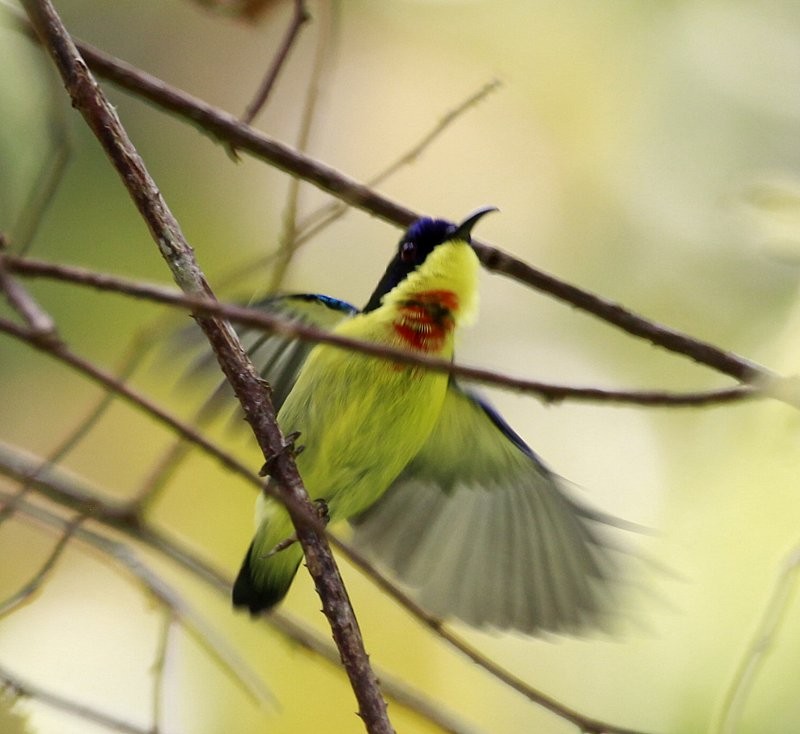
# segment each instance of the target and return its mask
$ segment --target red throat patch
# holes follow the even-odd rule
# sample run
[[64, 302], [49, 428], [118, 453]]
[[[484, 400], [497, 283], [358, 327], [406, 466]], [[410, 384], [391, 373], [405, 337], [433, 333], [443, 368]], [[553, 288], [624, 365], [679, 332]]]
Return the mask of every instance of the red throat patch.
[[448, 335], [454, 328], [453, 313], [458, 310], [459, 302], [458, 297], [454, 292], [444, 290], [418, 292], [400, 304], [400, 315], [394, 322], [393, 327], [403, 344], [415, 350], [427, 353], [436, 353], [440, 351]]

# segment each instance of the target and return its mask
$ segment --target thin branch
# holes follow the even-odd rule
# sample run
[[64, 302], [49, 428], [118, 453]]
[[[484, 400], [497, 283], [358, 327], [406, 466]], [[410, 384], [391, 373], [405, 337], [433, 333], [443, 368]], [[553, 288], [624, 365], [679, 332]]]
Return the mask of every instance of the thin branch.
[[55, 197], [71, 154], [71, 147], [66, 119], [67, 107], [57, 93], [57, 82], [54, 77], [48, 76], [47, 81], [52, 93], [47, 95], [49, 132], [48, 147], [43, 154], [41, 167], [16, 220], [11, 229], [14, 247], [18, 253], [23, 254], [29, 251], [46, 213]]
[[26, 289], [15, 279], [9, 276], [4, 266], [2, 257], [0, 257], [0, 288], [11, 308], [15, 310], [25, 323], [30, 331], [35, 334], [37, 339], [47, 341], [57, 342], [58, 338], [54, 320], [36, 301]]
[[[9, 255], [1, 257], [9, 271], [32, 277], [48, 277], [83, 284], [100, 290], [141, 297], [167, 305], [220, 316], [237, 323], [294, 338], [333, 345], [344, 349], [451, 374], [473, 381], [537, 395], [546, 401], [557, 402], [567, 399], [593, 401], [608, 401], [653, 406], [705, 406], [715, 403], [725, 403], [762, 395], [757, 389], [741, 386], [720, 390], [683, 393], [664, 391], [621, 391], [556, 385], [528, 379], [516, 378], [490, 370], [459, 365], [449, 361], [407, 351], [403, 349], [345, 337], [277, 315], [250, 308], [182, 294], [163, 286], [143, 283], [80, 268]], [[780, 395], [769, 395], [780, 401]], [[0, 331], [6, 329], [0, 321]]]
[[774, 377], [773, 373], [754, 362], [689, 335], [651, 321], [629, 310], [621, 305], [581, 289], [533, 267], [501, 251], [479, 242], [473, 242], [474, 246], [484, 266], [491, 271], [503, 274], [519, 282], [551, 295], [577, 308], [600, 318], [631, 335], [647, 340], [655, 345], [690, 358], [694, 361], [745, 383], [764, 382]]
[[[39, 472], [60, 462], [88, 436], [121, 393], [110, 385], [104, 385], [104, 392], [94, 407], [89, 410], [86, 416], [77, 421], [76, 426], [48, 456], [40, 467], [30, 475], [29, 481], [37, 476]], [[115, 385], [124, 385], [139, 365], [147, 352], [142, 346], [143, 338], [137, 338], [132, 341], [128, 348], [128, 352], [115, 376]]]
[[[326, 3], [320, 5], [322, 12], [322, 22], [317, 24], [318, 35], [310, 79], [307, 86], [304, 106], [301, 117], [297, 145], [298, 149], [304, 152], [307, 148], [319, 93], [319, 85], [328, 51], [329, 42], [332, 31], [332, 17]], [[283, 217], [283, 226], [278, 247], [275, 253], [274, 266], [268, 276], [267, 293], [277, 291], [285, 276], [298, 245], [297, 234], [297, 216], [301, 178], [291, 177]], [[296, 13], [301, 12], [302, 2], [296, 0]]]
[[197, 446], [214, 458], [226, 469], [257, 485], [261, 489], [263, 485], [249, 468], [200, 434], [190, 425], [181, 421], [162, 408], [154, 401], [120, 381], [116, 376], [99, 368], [89, 361], [72, 352], [63, 344], [56, 347], [38, 342], [35, 337], [24, 329], [4, 319], [0, 319], [0, 333], [5, 333], [24, 342], [30, 346], [54, 357], [93, 380], [134, 406], [143, 410], [185, 440]]
[[[221, 143], [250, 153], [291, 175], [300, 177], [348, 204], [401, 227], [408, 227], [420, 215], [390, 200], [351, 178], [244, 125], [230, 114], [211, 105], [85, 43], [76, 42], [92, 69], [130, 92], [190, 121]], [[768, 379], [772, 374], [754, 362], [686, 334], [651, 321], [618, 304], [556, 278], [476, 239], [473, 243], [484, 266], [491, 271], [510, 277], [597, 317], [633, 336], [647, 340], [655, 345], [685, 356], [701, 364], [746, 383]]]
[[[437, 618], [428, 613], [390, 581], [381, 576], [363, 556], [334, 537], [330, 540], [345, 552], [349, 560], [425, 626], [492, 676], [512, 688], [530, 701], [572, 722], [589, 734], [642, 734], [642, 732], [621, 728], [584, 716], [575, 710], [527, 684], [454, 634]], [[231, 580], [179, 546], [175, 541], [142, 523], [123, 522], [114, 511], [114, 505], [98, 502], [92, 519], [114, 528], [161, 553], [201, 580], [228, 597]], [[90, 490], [62, 470], [55, 469], [37, 481], [36, 488], [56, 502], [72, 509], [82, 506], [79, 501]], [[26, 464], [33, 464], [35, 460], [0, 444], [0, 471], [10, 463], [12, 476], [24, 472]], [[273, 612], [267, 619], [268, 623], [285, 631], [294, 638], [293, 623], [278, 612]], [[305, 646], [320, 652], [313, 641], [300, 639]]]
[[[23, 0], [23, 5], [35, 30], [59, 71], [73, 102], [97, 137], [137, 206], [176, 281], [186, 293], [211, 297], [212, 293], [177, 222], [128, 137], [115, 112], [96, 83], [49, 0]], [[303, 517], [287, 506], [304, 549], [308, 568], [313, 578], [359, 705], [359, 713], [368, 731], [385, 734], [393, 731], [377, 679], [371, 669], [354, 614], [325, 537], [306, 524]], [[257, 373], [248, 360], [230, 324], [198, 313], [197, 318], [243, 408], [266, 460], [273, 458], [273, 474], [280, 488], [311, 512], [311, 506], [294, 462], [294, 457], [284, 450], [284, 439], [276, 422], [274, 410]]]
[[171, 609], [165, 608], [155, 656], [151, 669], [153, 677], [152, 706], [152, 717], [151, 734], [158, 734], [160, 730], [160, 724], [163, 714], [164, 680], [169, 648], [169, 639], [171, 630], [175, 621], [175, 616]]
[[[146, 590], [165, 608], [170, 610], [174, 617], [182, 626], [220, 666], [224, 673], [234, 680], [251, 699], [260, 703], [275, 703], [274, 697], [261, 681], [257, 674], [240, 657], [224, 637], [216, 632], [177, 591], [148, 566], [140, 560], [134, 550], [125, 544], [83, 527], [76, 527], [71, 535], [77, 540], [90, 544], [118, 563], [139, 581]], [[19, 511], [37, 522], [60, 529], [68, 527], [71, 523], [52, 511], [22, 500], [19, 504]], [[126, 529], [131, 538], [139, 539], [138, 531], [129, 524]], [[6, 494], [0, 490], [0, 499]], [[117, 524], [114, 529], [122, 529]]]
[[[55, 348], [48, 344], [40, 344], [33, 336], [17, 325], [0, 318], [0, 333], [6, 333], [59, 360], [117, 394], [137, 408], [146, 412], [172, 430], [183, 439], [194, 444], [220, 461], [223, 466], [246, 480], [257, 489], [273, 496], [293, 512], [303, 518], [303, 522], [318, 533], [325, 534], [326, 530], [315, 508], [308, 509], [294, 497], [283, 494], [271, 483], [267, 483], [231, 455], [198, 433], [194, 428], [172, 416], [155, 403], [98, 368], [90, 362], [72, 353], [62, 344]], [[0, 440], [0, 466], [5, 459], [12, 475], [24, 484], [23, 491], [28, 485], [47, 491], [46, 477], [58, 469], [55, 465], [46, 461], [33, 469], [4, 443]], [[140, 495], [132, 501], [115, 503], [112, 510], [110, 505], [99, 505], [109, 513], [108, 521], [122, 526], [127, 525], [138, 527], [142, 522], [143, 499]], [[97, 494], [93, 489], [83, 488], [71, 496], [72, 506], [76, 511], [97, 513], [98, 509]], [[0, 519], [9, 512], [3, 507], [0, 511]]]
[[52, 692], [20, 677], [0, 664], [0, 681], [10, 688], [17, 696], [34, 699], [46, 705], [60, 710], [85, 720], [125, 734], [151, 734], [148, 730], [88, 706], [76, 703], [71, 699]]
[[31, 600], [52, 572], [71, 538], [84, 520], [87, 518], [82, 513], [66, 524], [62, 533], [53, 549], [41, 567], [26, 584], [5, 600], [0, 602], [0, 619], [17, 609]]
[[[367, 180], [367, 185], [371, 187], [377, 186], [395, 173], [403, 166], [415, 162], [429, 146], [461, 116], [479, 103], [490, 93], [501, 86], [500, 80], [492, 80], [486, 84], [444, 115], [431, 130], [424, 134], [415, 145], [377, 174]], [[344, 215], [350, 208], [345, 204], [335, 199], [318, 208], [302, 218], [297, 227], [297, 233], [292, 244], [293, 252], [297, 251], [302, 245]], [[242, 277], [251, 273], [254, 267], [261, 265], [267, 265], [277, 260], [280, 255], [279, 251], [254, 258], [229, 270], [219, 281], [220, 285], [236, 282]]]
[[[307, 508], [293, 496], [285, 496], [275, 484], [265, 482], [234, 457], [198, 433], [194, 428], [172, 416], [155, 403], [89, 362], [71, 352], [62, 344], [55, 348], [51, 345], [39, 343], [33, 336], [20, 327], [0, 318], [0, 333], [6, 333], [54, 357], [119, 395], [135, 407], [148, 413], [187, 441], [191, 442], [215, 458], [227, 469], [248, 481], [251, 485], [275, 498], [300, 517], [307, 526], [319, 533], [325, 534], [325, 529], [313, 507]], [[115, 504], [109, 520], [118, 524], [138, 526], [141, 522], [141, 498], [137, 497], [131, 502]], [[44, 464], [34, 470], [18, 471], [16, 475], [20, 481], [39, 487], [48, 485], [40, 480], [56, 467]], [[86, 490], [73, 497], [75, 510], [97, 512], [96, 493], [91, 490]], [[0, 441], [0, 456], [10, 456], [5, 445]]]
[[800, 572], [800, 544], [792, 549], [785, 559], [756, 629], [737, 667], [724, 697], [715, 729], [718, 734], [733, 734], [740, 729], [740, 720], [745, 704], [755, 682], [757, 675], [767, 656], [774, 646], [781, 626], [785, 621], [792, 594], [796, 589], [798, 572]]
[[[225, 576], [159, 533], [144, 526], [120, 525], [108, 521], [106, 512], [92, 520], [121, 532], [177, 565], [196, 579], [228, 600], [232, 580]], [[380, 672], [380, 678], [389, 696], [396, 702], [426, 718], [446, 732], [465, 734], [469, 731], [468, 727], [433, 702], [386, 673]], [[338, 651], [314, 631], [276, 610], [263, 621], [297, 644], [319, 656], [337, 668], [342, 669]], [[76, 532], [76, 539], [91, 546], [121, 565], [139, 578], [149, 592], [158, 598], [157, 587], [153, 588], [151, 575], [142, 574], [142, 567], [126, 546], [92, 531], [81, 529]], [[58, 528], [62, 528], [65, 521], [54, 513], [26, 502], [21, 509], [31, 518]], [[62, 491], [67, 499], [72, 491], [62, 469], [48, 479], [51, 484], [49, 496], [59, 502], [55, 492]], [[0, 490], [0, 500], [9, 499], [11, 495]], [[261, 685], [259, 689], [267, 694]]]
[[[149, 507], [153, 505], [166, 487], [169, 481], [185, 458], [189, 455], [193, 446], [181, 437], [177, 437], [175, 441], [167, 448], [151, 468], [146, 476], [137, 489], [136, 497], [132, 502], [132, 506], [137, 508], [141, 514], [145, 514]], [[208, 400], [191, 418], [191, 425], [203, 428], [208, 424], [212, 412], [216, 416], [217, 410], [210, 411]]]
[[279, 48], [253, 99], [248, 105], [241, 119], [243, 123], [250, 124], [255, 118], [267, 100], [273, 88], [279, 74], [288, 58], [289, 54], [299, 35], [301, 29], [310, 18], [303, 0], [294, 0], [294, 8], [292, 18]]
[[16, 510], [17, 503], [23, 499], [31, 489], [31, 481], [26, 481], [20, 486], [15, 494], [5, 504], [0, 507], [0, 525], [12, 517]]

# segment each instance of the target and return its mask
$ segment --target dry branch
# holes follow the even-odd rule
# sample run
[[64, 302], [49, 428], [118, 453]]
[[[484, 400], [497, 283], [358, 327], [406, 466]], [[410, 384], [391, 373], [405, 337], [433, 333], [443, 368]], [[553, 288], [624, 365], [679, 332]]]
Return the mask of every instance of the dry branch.
[[[352, 608], [326, 540], [304, 521], [313, 511], [291, 455], [283, 450], [284, 442], [268, 395], [230, 325], [213, 317], [197, 314], [196, 319], [206, 335], [225, 374], [240, 402], [266, 460], [274, 456], [273, 475], [284, 492], [307, 509], [301, 514], [288, 507], [306, 556], [307, 565], [315, 583], [359, 705], [359, 712], [368, 731], [383, 734], [393, 732], [377, 680], [371, 669]], [[214, 297], [177, 222], [128, 137], [115, 112], [96, 83], [49, 0], [24, 0], [23, 5], [39, 38], [53, 60], [76, 107], [99, 140], [134, 201], [178, 284], [186, 293]]]
[[81, 268], [10, 255], [0, 256], [0, 264], [10, 271], [31, 277], [47, 277], [82, 284], [104, 291], [116, 292], [198, 312], [219, 316], [236, 323], [298, 339], [329, 344], [350, 351], [355, 351], [403, 363], [421, 366], [434, 371], [441, 371], [473, 381], [536, 395], [548, 402], [559, 402], [567, 399], [653, 406], [703, 406], [732, 402], [760, 395], [754, 387], [740, 386], [717, 390], [681, 393], [658, 390], [645, 391], [615, 390], [557, 385], [512, 376], [485, 369], [465, 366], [392, 347], [346, 337], [260, 310], [182, 294], [160, 285], [148, 284]]

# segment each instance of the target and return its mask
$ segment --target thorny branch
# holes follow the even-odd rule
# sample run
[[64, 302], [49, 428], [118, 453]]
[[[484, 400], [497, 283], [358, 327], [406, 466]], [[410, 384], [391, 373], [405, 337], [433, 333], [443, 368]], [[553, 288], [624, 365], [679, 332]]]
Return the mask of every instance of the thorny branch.
[[[38, 36], [56, 65], [75, 106], [81, 113], [103, 147], [137, 206], [175, 279], [185, 292], [211, 297], [212, 293], [177, 222], [128, 137], [115, 112], [97, 85], [49, 0], [23, 0], [23, 5]], [[359, 705], [359, 713], [368, 731], [387, 734], [393, 730], [377, 680], [370, 666], [353, 611], [326, 540], [304, 522], [304, 517], [288, 508], [296, 528], [312, 575]], [[299, 502], [309, 504], [292, 456], [282, 451], [283, 441], [268, 395], [230, 325], [215, 318], [197, 314], [197, 318], [241, 404], [266, 460], [275, 455], [273, 475], [281, 489]]]
[[[646, 321], [615, 304], [605, 301], [537, 271], [494, 250], [483, 247], [484, 262], [488, 266], [548, 292], [578, 307], [601, 316], [629, 332], [672, 350], [690, 356], [698, 362], [711, 366], [742, 381], [749, 382], [767, 375], [766, 371], [751, 363], [736, 356], [682, 334], [668, 330]], [[735, 399], [744, 394], [736, 388], [725, 399]], [[601, 731], [589, 728], [585, 731]], [[218, 312], [224, 315], [224, 308]]]
[[[349, 559], [429, 629], [492, 676], [509, 686], [532, 702], [575, 724], [582, 731], [591, 734], [642, 734], [642, 732], [619, 727], [587, 717], [524, 682], [453, 633], [438, 619], [430, 615], [394, 585], [381, 577], [365, 559], [351, 549], [346, 549]], [[121, 532], [166, 556], [199, 579], [227, 597], [231, 581], [162, 534], [142, 523], [132, 523], [119, 518], [115, 506], [102, 502], [95, 502], [93, 520]], [[85, 497], [96, 498], [97, 491], [75, 483], [76, 479], [60, 469], [53, 467], [36, 478], [35, 487], [50, 499], [70, 509], [80, 508]], [[266, 621], [329, 660], [335, 661], [330, 654], [286, 617], [274, 612]], [[32, 473], [36, 461], [0, 444], [0, 473], [7, 473], [18, 479], [23, 479], [28, 465]], [[396, 698], [399, 694], [393, 689], [391, 695]], [[381, 674], [381, 680], [386, 681], [386, 676]]]
[[[65, 481], [63, 470], [40, 463], [30, 469], [23, 457], [5, 450], [0, 443], [0, 465], [5, 473], [31, 486], [49, 498], [73, 510], [92, 513], [92, 519], [150, 544], [208, 582], [212, 582], [227, 595], [230, 587], [230, 580], [220, 580], [220, 576], [183, 552], [178, 552], [168, 540], [156, 534], [148, 528], [143, 518], [125, 503], [114, 505], [97, 500], [98, 492], [93, 488], [79, 485], [74, 478]], [[586, 717], [549, 696], [533, 688], [495, 663], [452, 633], [437, 619], [427, 614], [414, 601], [381, 575], [356, 551], [332, 537], [332, 541], [369, 577], [423, 623], [474, 662], [533, 702], [579, 725], [587, 732], [604, 732], [624, 734], [630, 731]], [[112, 381], [103, 384], [109, 389], [114, 390], [125, 387]], [[50, 353], [63, 360], [63, 350], [57, 351], [51, 348]], [[149, 411], [148, 404], [140, 404], [131, 399], [134, 404]]]

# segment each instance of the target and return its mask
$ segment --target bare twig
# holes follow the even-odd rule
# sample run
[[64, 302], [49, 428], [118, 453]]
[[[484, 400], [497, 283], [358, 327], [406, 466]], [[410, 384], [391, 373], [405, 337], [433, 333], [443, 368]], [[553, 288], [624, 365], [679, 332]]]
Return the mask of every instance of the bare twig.
[[[212, 293], [178, 224], [129, 139], [115, 112], [98, 87], [49, 0], [23, 0], [23, 5], [37, 34], [53, 60], [76, 107], [103, 146], [150, 230], [175, 279], [185, 292], [210, 297]], [[359, 705], [359, 713], [368, 731], [383, 734], [393, 731], [376, 677], [370, 666], [354, 614], [325, 537], [304, 523], [304, 517], [288, 508], [295, 525], [312, 575]], [[245, 355], [231, 325], [199, 313], [196, 317], [210, 343], [226, 376], [240, 401], [265, 458], [275, 457], [273, 475], [284, 492], [301, 504], [310, 504], [292, 456], [282, 449], [284, 442], [268, 397], [257, 373]]]
[[[327, 3], [323, 3], [319, 6], [322, 11], [322, 21], [317, 24], [318, 35], [311, 74], [306, 91], [304, 108], [302, 112], [297, 143], [298, 149], [304, 152], [307, 148], [319, 93], [319, 85], [328, 51], [329, 43], [332, 32], [332, 17]], [[297, 236], [297, 214], [301, 179], [293, 177], [290, 183], [283, 215], [283, 226], [279, 244], [274, 259], [274, 264], [270, 271], [266, 292], [277, 291], [284, 278], [298, 245]], [[302, 2], [296, 1], [296, 14], [302, 7]]]
[[[418, 214], [382, 196], [367, 186], [244, 125], [230, 114], [211, 105], [87, 44], [77, 42], [87, 62], [96, 72], [135, 94], [194, 123], [220, 142], [251, 154], [292, 175], [300, 177], [348, 204], [405, 228], [418, 218]], [[754, 382], [770, 375], [764, 368], [736, 354], [649, 320], [620, 305], [558, 279], [478, 240], [473, 243], [486, 269], [505, 275], [585, 311], [621, 329], [627, 333], [684, 356], [743, 382]]]
[[63, 176], [71, 153], [70, 141], [62, 128], [65, 124], [61, 115], [51, 124], [52, 135], [50, 143], [50, 150], [46, 153], [41, 170], [33, 185], [29, 196], [12, 228], [15, 249], [22, 254], [26, 253], [30, 248], [46, 212], [54, 198]]
[[155, 656], [151, 670], [153, 678], [152, 705], [152, 721], [151, 734], [159, 734], [163, 712], [164, 682], [165, 672], [169, 649], [169, 639], [172, 628], [175, 621], [174, 614], [171, 609], [165, 607]]
[[[141, 513], [146, 513], [148, 508], [155, 502], [165, 488], [170, 479], [183, 461], [190, 453], [192, 445], [181, 437], [177, 437], [175, 441], [168, 447], [150, 469], [147, 475], [137, 489], [137, 494], [132, 504], [139, 509]], [[210, 398], [190, 419], [191, 425], [204, 429], [212, 416], [216, 414], [216, 410], [211, 410], [212, 401]]]
[[[182, 294], [163, 286], [143, 283], [75, 267], [7, 255], [2, 258], [7, 270], [28, 276], [51, 277], [87, 285], [105, 291], [118, 292], [200, 312], [223, 316], [230, 321], [291, 337], [330, 344], [341, 348], [448, 373], [477, 382], [494, 385], [521, 392], [535, 393], [545, 400], [551, 402], [573, 399], [614, 402], [653, 406], [705, 406], [715, 403], [726, 403], [760, 395], [756, 389], [742, 386], [719, 390], [690, 393], [675, 393], [667, 391], [620, 391], [555, 385], [538, 381], [512, 377], [486, 369], [462, 366], [449, 361], [409, 352], [402, 349], [345, 337], [259, 310]], [[0, 331], [5, 329], [0, 321]]]
[[148, 729], [136, 725], [128, 721], [110, 715], [86, 705], [77, 703], [70, 698], [59, 695], [20, 677], [5, 667], [0, 665], [0, 681], [10, 688], [17, 696], [31, 698], [51, 707], [61, 710], [85, 720], [124, 734], [151, 734]]
[[4, 601], [0, 601], [0, 618], [4, 617], [26, 603], [31, 600], [53, 570], [70, 540], [82, 522], [87, 518], [82, 513], [65, 525], [64, 529], [52, 551], [41, 567], [25, 585]]
[[97, 367], [91, 362], [75, 354], [62, 344], [56, 347], [41, 344], [26, 330], [4, 319], [0, 319], [0, 331], [16, 338], [39, 350], [51, 355], [118, 395], [131, 404], [144, 410], [184, 439], [200, 447], [207, 453], [215, 458], [227, 469], [251, 482], [256, 482], [260, 489], [264, 482], [259, 482], [252, 471], [232, 456], [201, 435], [190, 425], [181, 421], [163, 409], [154, 401], [121, 382], [117, 377]]
[[294, 0], [294, 6], [292, 18], [279, 48], [253, 99], [248, 105], [241, 119], [246, 124], [250, 124], [259, 112], [267, 100], [280, 72], [288, 58], [289, 53], [296, 41], [303, 26], [310, 18], [305, 6], [304, 0]]
[[[170, 540], [147, 526], [121, 523], [115, 517], [115, 506], [100, 501], [92, 520], [122, 533], [133, 540], [139, 542], [180, 566], [184, 570], [227, 599], [230, 592], [231, 580]], [[380, 676], [390, 696], [397, 702], [427, 718], [444, 730], [456, 734], [464, 734], [468, 728], [430, 701], [382, 671]], [[338, 652], [318, 635], [280, 612], [275, 612], [264, 620], [284, 635], [338, 667], [340, 663]], [[154, 575], [148, 574], [124, 545], [93, 532], [81, 529], [75, 532], [77, 540], [88, 544], [108, 555], [137, 576], [154, 596], [159, 597], [158, 586], [151, 583]], [[71, 508], [75, 506], [73, 497], [87, 492], [85, 486], [62, 469], [54, 469], [41, 479], [37, 486], [40, 491], [46, 486], [45, 494], [59, 504]], [[22, 503], [22, 511], [38, 521], [60, 528], [64, 527], [65, 521], [53, 513], [28, 503]], [[37, 459], [19, 454], [10, 476], [14, 476], [26, 466], [31, 469], [38, 464]], [[0, 449], [0, 473], [7, 473], [9, 453]], [[13, 498], [11, 494], [0, 490], [0, 500]]]
[[755, 632], [737, 666], [722, 703], [715, 730], [719, 734], [733, 734], [740, 729], [739, 723], [746, 702], [760, 668], [774, 645], [781, 626], [785, 620], [792, 594], [796, 591], [798, 573], [800, 569], [800, 544], [791, 550], [784, 561]]
[[9, 304], [19, 315], [23, 320], [31, 333], [35, 334], [37, 339], [55, 343], [58, 339], [54, 320], [17, 281], [9, 276], [4, 267], [2, 258], [0, 254], [0, 289], [4, 294]]
[[[274, 703], [274, 698], [255, 672], [244, 662], [223, 636], [217, 633], [178, 592], [142, 561], [130, 546], [81, 526], [76, 526], [70, 534], [75, 540], [88, 543], [115, 561], [141, 582], [142, 586], [162, 605], [171, 611], [174, 618], [220, 666], [222, 670], [236, 682], [249, 697], [260, 703]], [[19, 501], [19, 511], [39, 523], [62, 530], [69, 528], [72, 523], [49, 509], [24, 501]], [[140, 531], [133, 525], [112, 524], [103, 518], [103, 523], [125, 531], [132, 539], [138, 539]], [[100, 512], [101, 517], [113, 514], [113, 507], [109, 507], [106, 512]], [[7, 494], [0, 491], [0, 499]]]
[[[429, 614], [393, 584], [381, 576], [363, 556], [332, 537], [332, 541], [346, 552], [349, 560], [428, 628], [495, 678], [508, 685], [530, 701], [545, 708], [573, 723], [589, 734], [643, 734], [636, 731], [622, 728], [584, 716], [570, 707], [532, 687], [487, 657], [453, 633], [437, 618]], [[121, 521], [113, 505], [98, 502], [93, 515], [94, 520], [117, 530], [158, 551], [207, 584], [228, 597], [231, 580], [177, 545], [174, 541], [144, 524]], [[83, 498], [96, 493], [62, 470], [55, 468], [37, 480], [36, 487], [52, 500], [72, 509], [81, 507]], [[26, 465], [35, 465], [35, 459], [14, 451], [0, 443], [0, 471], [16, 476], [24, 471]], [[277, 612], [268, 617], [268, 622], [295, 638], [296, 624]], [[301, 643], [331, 659], [312, 639], [306, 639], [301, 635]], [[11, 472], [6, 468], [11, 463]]]
[[[415, 162], [424, 151], [461, 116], [480, 102], [490, 93], [500, 87], [500, 80], [492, 80], [483, 86], [458, 105], [449, 111], [413, 146], [376, 175], [367, 180], [367, 186], [375, 187], [387, 179], [403, 166]], [[344, 215], [350, 207], [335, 199], [302, 218], [297, 226], [297, 232], [292, 244], [293, 252], [297, 251], [299, 247]], [[223, 284], [235, 282], [243, 276], [251, 273], [255, 266], [271, 264], [280, 258], [280, 250], [252, 259], [229, 270], [219, 282]]]

